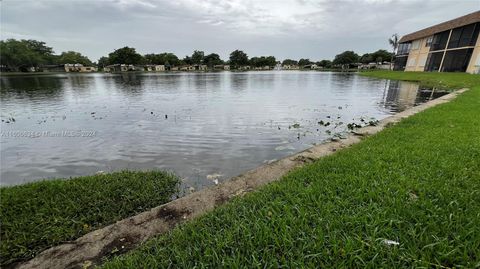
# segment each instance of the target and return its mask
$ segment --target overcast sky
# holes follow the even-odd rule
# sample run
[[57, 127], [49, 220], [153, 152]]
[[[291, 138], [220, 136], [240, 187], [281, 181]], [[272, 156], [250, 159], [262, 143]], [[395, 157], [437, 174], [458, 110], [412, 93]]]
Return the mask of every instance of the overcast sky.
[[343, 50], [353, 50], [360, 54], [381, 49], [390, 49], [387, 40], [393, 33], [406, 34], [480, 9], [480, 0], [329, 0], [133, 0], [1, 0], [1, 38], [34, 39], [44, 41], [58, 53], [68, 50], [78, 51], [95, 61], [115, 49], [125, 46], [135, 47], [142, 54], [149, 53], [172, 52], [182, 57], [196, 49], [220, 54], [223, 59], [227, 59], [230, 52], [236, 49], [244, 50], [249, 56], [274, 55], [280, 60], [287, 58], [309, 58], [313, 60], [330, 59]]

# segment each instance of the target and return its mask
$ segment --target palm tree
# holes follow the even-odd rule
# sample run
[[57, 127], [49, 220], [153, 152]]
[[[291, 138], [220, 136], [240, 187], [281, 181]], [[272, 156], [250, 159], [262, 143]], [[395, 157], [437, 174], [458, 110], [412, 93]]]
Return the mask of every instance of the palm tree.
[[392, 69], [393, 59], [398, 47], [399, 43], [399, 37], [397, 33], [394, 33], [391, 38], [388, 39], [389, 43], [392, 47], [393, 48], [393, 52], [390, 63], [390, 69]]

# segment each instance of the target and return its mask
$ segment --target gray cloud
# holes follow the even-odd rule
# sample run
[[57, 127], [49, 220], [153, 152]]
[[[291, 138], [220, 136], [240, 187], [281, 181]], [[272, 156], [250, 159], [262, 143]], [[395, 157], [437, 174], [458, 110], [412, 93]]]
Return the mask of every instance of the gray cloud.
[[363, 53], [383, 48], [388, 49], [387, 38], [394, 33], [405, 34], [480, 9], [480, 1], [474, 0], [455, 1], [441, 0], [342, 0], [338, 1], [316, 0], [265, 0], [261, 1], [249, 0], [104, 0], [72, 0], [68, 1], [54, 0], [2, 0], [1, 4], [1, 38], [32, 38], [44, 41], [55, 49], [56, 53], [67, 50], [77, 50], [95, 60], [117, 48], [127, 46], [135, 47], [141, 53], [170, 51], [182, 56], [189, 54], [195, 49], [219, 53], [225, 60], [233, 49], [242, 49], [250, 55], [274, 55], [278, 58], [290, 58], [331, 59], [335, 54], [348, 49]]

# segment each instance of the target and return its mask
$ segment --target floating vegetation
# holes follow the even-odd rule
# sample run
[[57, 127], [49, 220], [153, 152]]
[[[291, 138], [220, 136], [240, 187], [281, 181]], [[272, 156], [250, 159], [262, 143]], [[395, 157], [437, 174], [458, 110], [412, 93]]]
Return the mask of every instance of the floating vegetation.
[[361, 128], [362, 126], [362, 125], [355, 123], [348, 123], [347, 126], [348, 129], [351, 130], [355, 129], [356, 128]]

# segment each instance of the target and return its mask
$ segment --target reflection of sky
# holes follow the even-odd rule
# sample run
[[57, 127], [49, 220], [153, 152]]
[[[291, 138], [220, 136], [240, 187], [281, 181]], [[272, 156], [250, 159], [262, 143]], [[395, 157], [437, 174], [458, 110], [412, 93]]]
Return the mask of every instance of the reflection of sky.
[[[346, 124], [363, 117], [381, 119], [399, 109], [414, 105], [418, 87], [411, 85], [399, 92], [402, 84], [362, 77], [351, 74], [288, 71], [282, 72], [124, 74], [118, 75], [104, 74], [80, 74], [2, 79], [1, 108], [2, 119], [15, 118], [15, 123], [2, 123], [2, 132], [15, 131], [96, 130], [96, 136], [87, 138], [2, 138], [1, 143], [2, 184], [14, 184], [49, 177], [66, 177], [122, 169], [170, 169], [185, 178], [185, 185], [199, 187], [212, 184], [205, 175], [216, 173], [222, 174], [224, 179], [255, 167], [267, 160], [277, 159], [307, 148], [328, 138], [327, 129], [333, 133], [346, 131]], [[320, 120], [333, 122], [329, 127], [319, 126]], [[402, 106], [395, 105], [396, 100], [402, 100]], [[300, 128], [292, 128], [295, 123], [300, 124]], [[403, 102], [404, 95], [410, 98]], [[335, 128], [335, 123], [344, 122]]]

